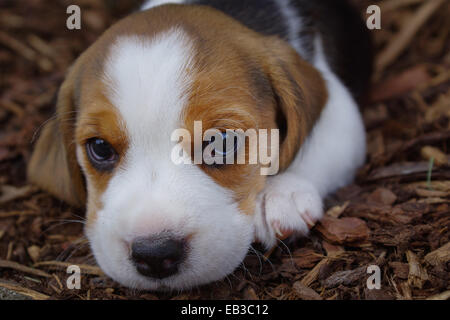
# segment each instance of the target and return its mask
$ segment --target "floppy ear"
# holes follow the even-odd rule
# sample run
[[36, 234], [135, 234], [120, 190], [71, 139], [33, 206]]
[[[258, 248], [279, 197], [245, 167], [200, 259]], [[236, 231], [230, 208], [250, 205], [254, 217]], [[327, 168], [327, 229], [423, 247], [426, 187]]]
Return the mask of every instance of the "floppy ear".
[[76, 158], [74, 135], [76, 116], [73, 95], [73, 82], [70, 75], [65, 81], [59, 90], [56, 108], [56, 117], [48, 122], [43, 129], [41, 134], [36, 144], [28, 166], [27, 174], [29, 181], [49, 192], [72, 205], [77, 206], [84, 206], [86, 197], [84, 179]]
[[276, 102], [276, 117], [277, 125], [280, 130], [280, 169], [283, 170], [287, 168], [294, 159], [306, 138], [311, 131], [319, 117], [328, 97], [327, 90], [323, 79], [318, 71], [310, 64], [301, 58], [295, 50], [284, 41], [276, 38], [269, 38], [266, 46], [269, 50], [268, 65], [266, 66]]

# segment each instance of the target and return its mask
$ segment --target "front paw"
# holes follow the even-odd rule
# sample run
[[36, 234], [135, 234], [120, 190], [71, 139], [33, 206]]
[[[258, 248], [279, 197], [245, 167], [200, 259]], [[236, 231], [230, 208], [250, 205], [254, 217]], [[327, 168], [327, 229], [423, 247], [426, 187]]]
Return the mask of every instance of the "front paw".
[[262, 243], [268, 248], [274, 246], [279, 238], [283, 240], [291, 236], [303, 236], [307, 235], [309, 231], [323, 215], [322, 199], [314, 186], [307, 181], [286, 173], [269, 180], [265, 189], [259, 196], [259, 201], [255, 219], [255, 232], [256, 240]]

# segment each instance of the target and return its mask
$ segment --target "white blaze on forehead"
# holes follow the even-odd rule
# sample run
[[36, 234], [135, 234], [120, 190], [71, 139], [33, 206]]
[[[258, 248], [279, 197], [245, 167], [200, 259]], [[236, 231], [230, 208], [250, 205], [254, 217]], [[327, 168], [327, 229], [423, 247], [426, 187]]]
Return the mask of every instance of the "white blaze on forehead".
[[[129, 144], [121, 166], [114, 171], [102, 198], [103, 208], [97, 212], [97, 220], [85, 229], [97, 260], [104, 271], [116, 280], [128, 286], [145, 289], [159, 288], [162, 284], [172, 288], [185, 288], [219, 279], [232, 272], [243, 260], [253, 237], [253, 228], [250, 216], [242, 214], [230, 191], [220, 186], [196, 165], [178, 166], [171, 161], [172, 148], [177, 144], [170, 139], [175, 129], [182, 127], [182, 115], [188, 101], [189, 87], [193, 79], [190, 66], [194, 56], [193, 44], [181, 29], [171, 29], [152, 38], [126, 37], [119, 38], [111, 48], [104, 70], [105, 81], [108, 89], [106, 95], [120, 115]], [[180, 267], [180, 274], [161, 280], [150, 279], [139, 274], [129, 258], [129, 245], [135, 238], [156, 235], [167, 230], [179, 237], [190, 237], [190, 248], [185, 261]]]
[[111, 49], [105, 67], [105, 79], [108, 86], [107, 95], [111, 102], [117, 109], [121, 115], [131, 143], [151, 143], [157, 140], [170, 142], [171, 132], [180, 126], [180, 115], [188, 99], [187, 93], [191, 80], [191, 76], [187, 70], [191, 64], [193, 53], [193, 46], [187, 35], [181, 29], [173, 29], [159, 34], [152, 38], [134, 36], [118, 38]]

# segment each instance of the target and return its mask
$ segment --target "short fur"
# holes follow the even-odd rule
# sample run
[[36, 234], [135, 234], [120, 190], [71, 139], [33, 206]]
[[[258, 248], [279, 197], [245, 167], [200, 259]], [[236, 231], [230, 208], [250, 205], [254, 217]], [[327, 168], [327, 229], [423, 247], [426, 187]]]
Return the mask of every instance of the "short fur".
[[[334, 39], [334, 33], [327, 28], [338, 25], [346, 26], [349, 10], [345, 3], [336, 14], [329, 11], [324, 0], [310, 6], [304, 1], [272, 0], [256, 1], [220, 0], [176, 1], [172, 4], [164, 0], [151, 0], [144, 5], [147, 10], [133, 14], [114, 25], [76, 60], [59, 92], [56, 117], [46, 125], [37, 143], [28, 168], [29, 179], [46, 190], [74, 205], [87, 207], [86, 233], [97, 261], [103, 270], [114, 279], [129, 287], [148, 289], [183, 289], [223, 278], [241, 263], [252, 241], [257, 240], [269, 247], [289, 235], [304, 235], [322, 217], [322, 198], [352, 180], [356, 169], [363, 163], [365, 154], [364, 128], [355, 100], [364, 88], [351, 85], [364, 79], [366, 73], [348, 73], [348, 60], [340, 58], [340, 51], [359, 54], [355, 48], [349, 48]], [[219, 168], [202, 165], [175, 165], [169, 157], [175, 142], [170, 140], [172, 131], [182, 128], [193, 132], [194, 121], [202, 121], [203, 129], [279, 129], [281, 137], [279, 155], [281, 171], [275, 176], [266, 177], [260, 174], [261, 164], [227, 165]], [[186, 258], [175, 275], [162, 279], [149, 278], [139, 274], [130, 259], [131, 242], [135, 239], [168, 232], [188, 241]], [[101, 138], [108, 141], [118, 153], [119, 160], [114, 169], [105, 173], [97, 171], [88, 160], [85, 144], [90, 138]], [[364, 36], [355, 16], [350, 14], [356, 37]], [[330, 15], [331, 23], [315, 20], [312, 12]]]

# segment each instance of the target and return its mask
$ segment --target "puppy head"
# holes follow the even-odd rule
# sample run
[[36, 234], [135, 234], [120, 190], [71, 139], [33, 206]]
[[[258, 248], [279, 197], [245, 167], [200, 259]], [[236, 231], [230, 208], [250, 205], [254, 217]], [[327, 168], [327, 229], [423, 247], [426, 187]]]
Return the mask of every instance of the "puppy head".
[[[77, 60], [59, 91], [57, 117], [44, 128], [29, 165], [29, 179], [74, 205], [87, 205], [87, 219], [86, 232], [98, 263], [109, 276], [126, 286], [147, 289], [186, 288], [220, 279], [230, 273], [242, 262], [254, 237], [253, 215], [257, 196], [263, 189], [267, 178], [260, 173], [261, 164], [227, 164], [219, 166], [175, 164], [170, 157], [176, 143], [170, 139], [174, 131], [181, 128], [194, 134], [194, 121], [201, 121], [203, 133], [209, 129], [243, 129], [280, 129], [279, 157], [281, 171], [290, 164], [320, 113], [326, 98], [324, 86], [319, 74], [305, 62], [284, 41], [256, 34], [220, 12], [204, 7], [168, 5], [128, 17], [111, 28]], [[248, 144], [244, 144], [246, 160], [252, 151]]]

